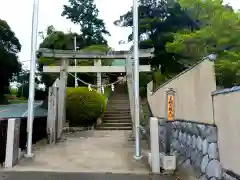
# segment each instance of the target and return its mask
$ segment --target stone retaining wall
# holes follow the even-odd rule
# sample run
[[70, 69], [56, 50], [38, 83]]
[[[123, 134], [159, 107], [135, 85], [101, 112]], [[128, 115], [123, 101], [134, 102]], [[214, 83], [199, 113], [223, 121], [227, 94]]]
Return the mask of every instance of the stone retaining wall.
[[237, 174], [232, 171], [224, 169], [223, 172], [224, 170], [223, 175], [223, 180], [240, 180], [240, 175]]
[[185, 121], [179, 121], [173, 121], [173, 128], [171, 148], [172, 152], [177, 155], [179, 165], [180, 164], [184, 164], [185, 167], [189, 167], [193, 168], [197, 176], [199, 176], [200, 180], [217, 180], [222, 179], [223, 174], [221, 165], [219, 159], [218, 145], [217, 142], [218, 141], [217, 136], [217, 126], [210, 124], [199, 124], [195, 122]]
[[[171, 152], [177, 156], [178, 167], [179, 167], [191, 175], [193, 171], [195, 177], [201, 180], [240, 180], [240, 175], [237, 174], [229, 170], [222, 168], [219, 156], [217, 132], [218, 130], [216, 124], [206, 124], [180, 120], [176, 120], [172, 123], [173, 125], [171, 141]], [[159, 148], [161, 152], [164, 151], [165, 146], [166, 130], [166, 120], [163, 118], [159, 118]]]

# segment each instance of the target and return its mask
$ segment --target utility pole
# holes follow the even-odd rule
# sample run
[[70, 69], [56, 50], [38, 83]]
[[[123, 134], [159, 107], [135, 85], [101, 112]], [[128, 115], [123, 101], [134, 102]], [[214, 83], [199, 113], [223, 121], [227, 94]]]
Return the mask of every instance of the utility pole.
[[[75, 72], [75, 88], [78, 87], [77, 74], [77, 72]], [[78, 50], [77, 49], [76, 44], [76, 36], [74, 36], [74, 51]], [[75, 64], [75, 68], [77, 65], [77, 61], [78, 60], [74, 59]]]
[[139, 99], [139, 58], [138, 31], [138, 0], [133, 0], [133, 44], [134, 62], [134, 108], [135, 114], [134, 112], [135, 120], [135, 154], [134, 158], [136, 159], [140, 159], [142, 158], [141, 154], [140, 145], [140, 127], [139, 129], [140, 123], [140, 117], [139, 104], [140, 106]]
[[29, 157], [33, 157], [32, 148], [32, 139], [33, 125], [34, 115], [33, 110], [34, 106], [35, 86], [35, 80], [36, 60], [36, 56], [37, 42], [37, 38], [38, 20], [39, 4], [39, 0], [34, 0], [33, 8], [32, 25], [31, 45], [31, 58], [30, 69], [29, 86], [29, 90], [28, 109], [28, 113], [27, 130], [28, 134], [27, 143], [27, 154], [24, 156]]

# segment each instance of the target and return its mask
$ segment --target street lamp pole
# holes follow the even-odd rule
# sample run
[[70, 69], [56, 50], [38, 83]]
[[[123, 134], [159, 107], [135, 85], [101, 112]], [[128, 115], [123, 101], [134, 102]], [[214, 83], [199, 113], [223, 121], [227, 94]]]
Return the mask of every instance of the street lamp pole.
[[36, 61], [36, 56], [37, 42], [37, 38], [38, 20], [39, 4], [39, 0], [34, 0], [33, 8], [32, 25], [31, 45], [31, 57], [30, 68], [29, 87], [29, 91], [28, 108], [28, 112], [27, 131], [28, 132], [27, 139], [27, 152], [26, 157], [33, 157], [32, 148], [32, 141], [33, 123], [34, 115], [33, 110], [34, 106], [35, 86], [35, 81]]
[[139, 129], [140, 123], [140, 113], [139, 109], [140, 105], [139, 100], [139, 56], [138, 29], [138, 0], [133, 0], [133, 44], [134, 62], [134, 104], [134, 110], [135, 122], [134, 120], [135, 126], [135, 154], [134, 158], [137, 159], [141, 159], [140, 140], [140, 127]]

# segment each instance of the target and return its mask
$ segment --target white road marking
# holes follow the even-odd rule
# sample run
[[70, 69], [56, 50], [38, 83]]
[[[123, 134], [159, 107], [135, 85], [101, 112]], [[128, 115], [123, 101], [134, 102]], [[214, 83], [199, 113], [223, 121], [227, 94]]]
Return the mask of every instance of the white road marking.
[[[25, 117], [28, 112], [28, 108], [21, 116], [21, 117]], [[39, 103], [35, 105], [34, 104], [33, 108], [37, 108], [36, 107], [41, 105], [41, 103]]]
[[0, 112], [5, 112], [9, 110], [7, 109], [3, 109], [5, 110], [0, 110]]

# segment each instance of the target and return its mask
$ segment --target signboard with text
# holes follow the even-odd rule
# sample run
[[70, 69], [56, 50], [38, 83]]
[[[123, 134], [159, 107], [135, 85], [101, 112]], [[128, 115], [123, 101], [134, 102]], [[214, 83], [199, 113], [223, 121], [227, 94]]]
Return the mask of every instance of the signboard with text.
[[174, 100], [174, 95], [172, 95], [168, 94], [167, 97], [167, 116], [169, 121], [173, 121], [175, 116], [174, 109], [175, 111], [174, 107], [175, 109], [174, 105], [174, 102], [175, 98]]

